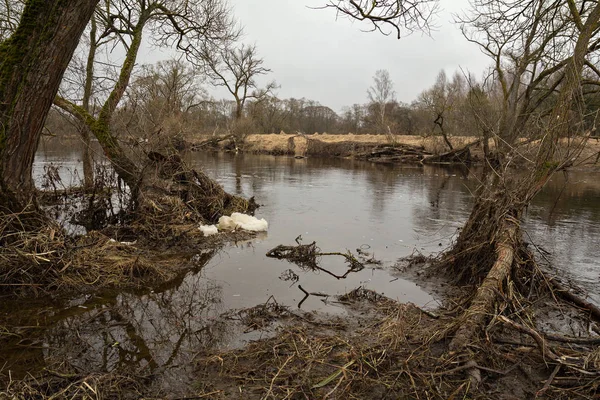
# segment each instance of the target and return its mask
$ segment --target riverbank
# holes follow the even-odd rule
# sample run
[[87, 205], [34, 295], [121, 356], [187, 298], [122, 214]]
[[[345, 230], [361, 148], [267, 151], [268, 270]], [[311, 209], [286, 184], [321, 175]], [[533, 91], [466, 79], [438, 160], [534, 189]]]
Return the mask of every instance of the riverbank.
[[[335, 157], [348, 158], [353, 157], [366, 159], [376, 162], [421, 162], [424, 157], [452, 153], [441, 136], [432, 136], [426, 137], [410, 135], [357, 135], [353, 134], [341, 135], [322, 134], [306, 135], [282, 134], [255, 134], [247, 135], [242, 142], [236, 141], [233, 137], [219, 138], [208, 136], [195, 137], [189, 145], [193, 150], [217, 149], [227, 151], [240, 151], [253, 154], [283, 155], [299, 157]], [[587, 142], [577, 158], [573, 160], [572, 167], [578, 170], [600, 170], [600, 140], [591, 137]], [[450, 138], [454, 150], [459, 150], [469, 146], [469, 162], [476, 164], [483, 160], [483, 145], [474, 137], [463, 136]], [[370, 157], [371, 153], [377, 149], [404, 146], [412, 151], [404, 154], [410, 155], [418, 152], [422, 157], [397, 157], [393, 159], [386, 158], [382, 160], [377, 157]], [[519, 152], [526, 159], [533, 160], [538, 149], [539, 142], [527, 142]], [[566, 151], [573, 143], [563, 139], [561, 150]], [[464, 162], [464, 158], [457, 158], [456, 163]]]
[[[573, 332], [584, 335], [589, 319], [585, 312], [553, 299], [553, 293], [536, 284], [533, 297], [521, 300], [520, 308], [510, 318], [496, 315], [486, 330], [486, 336], [471, 344], [472, 357], [450, 351], [448, 346], [457, 323], [464, 297], [449, 297], [442, 307], [432, 311], [410, 304], [403, 304], [372, 291], [359, 288], [334, 299], [346, 312], [343, 316], [294, 310], [280, 305], [274, 300], [245, 309], [230, 311], [210, 320], [195, 335], [203, 339], [177, 357], [178, 363], [161, 368], [161, 357], [147, 349], [138, 352], [127, 344], [127, 337], [109, 336], [104, 343], [97, 343], [104, 354], [104, 364], [98, 365], [95, 356], [89, 352], [85, 340], [92, 330], [102, 327], [102, 320], [119, 315], [127, 302], [107, 308], [93, 307], [86, 311], [93, 303], [81, 302], [72, 309], [86, 318], [65, 328], [60, 340], [71, 340], [73, 349], [62, 353], [50, 348], [53, 357], [45, 357], [45, 368], [36, 374], [10, 378], [0, 390], [0, 399], [109, 398], [122, 399], [146, 398], [161, 399], [323, 399], [327, 398], [384, 399], [407, 398], [448, 399], [456, 398], [513, 400], [538, 398], [569, 399], [594, 397], [596, 390], [598, 353], [595, 349], [596, 336], [574, 336]], [[181, 345], [188, 346], [184, 333], [186, 329], [177, 318], [202, 306], [188, 305], [182, 310], [173, 307], [172, 326], [165, 326], [166, 333], [178, 340], [167, 346], [179, 351]], [[224, 332], [251, 335], [247, 344], [227, 349], [208, 346], [206, 341], [217, 340]], [[142, 369], [115, 364], [114, 353], [122, 353], [139, 359]], [[0, 338], [31, 338], [32, 327], [20, 327], [17, 331], [0, 330]], [[42, 350], [21, 340], [20, 345], [24, 362]], [[113, 332], [121, 325], [134, 335], [140, 327], [116, 320], [113, 324]], [[470, 379], [468, 373], [473, 367], [481, 373], [479, 382]], [[137, 342], [143, 337], [133, 336]]]

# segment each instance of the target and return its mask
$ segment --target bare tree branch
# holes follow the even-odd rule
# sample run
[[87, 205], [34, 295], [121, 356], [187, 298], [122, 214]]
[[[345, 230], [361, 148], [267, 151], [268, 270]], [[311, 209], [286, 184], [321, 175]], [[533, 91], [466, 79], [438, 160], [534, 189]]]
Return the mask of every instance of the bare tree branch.
[[368, 31], [377, 31], [385, 35], [395, 32], [398, 38], [417, 31], [428, 33], [433, 29], [432, 23], [438, 9], [438, 0], [330, 0], [328, 4], [320, 8], [331, 8], [335, 9], [339, 16], [343, 16], [354, 20], [370, 22], [371, 27]]

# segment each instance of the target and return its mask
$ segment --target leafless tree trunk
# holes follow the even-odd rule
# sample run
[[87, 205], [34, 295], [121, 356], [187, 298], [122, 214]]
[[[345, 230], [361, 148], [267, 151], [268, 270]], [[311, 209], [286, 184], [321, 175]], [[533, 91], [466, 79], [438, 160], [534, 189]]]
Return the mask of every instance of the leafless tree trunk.
[[[563, 60], [556, 61], [554, 72], [559, 71], [559, 85], [551, 86], [551, 91], [558, 90], [558, 100], [553, 105], [547, 121], [539, 134], [542, 138], [540, 150], [529, 175], [522, 179], [509, 177], [506, 168], [497, 169], [494, 174], [489, 174], [486, 185], [482, 187], [471, 214], [454, 247], [447, 255], [448, 264], [454, 272], [471, 281], [484, 276], [482, 284], [464, 317], [463, 323], [451, 344], [453, 350], [465, 349], [481, 329], [494, 305], [498, 293], [502, 292], [515, 266], [514, 258], [521, 245], [519, 222], [523, 210], [545, 185], [555, 172], [567, 166], [581, 149], [581, 145], [567, 146], [565, 153], [558, 150], [560, 137], [571, 137], [577, 131], [582, 131], [575, 123], [583, 116], [575, 114], [581, 99], [583, 70], [588, 55], [597, 45], [597, 39], [593, 40], [600, 22], [600, 3], [596, 2], [585, 9], [585, 17], [579, 14], [576, 8], [571, 8], [574, 25], [568, 28], [563, 26], [561, 32], [571, 32], [574, 43], [573, 50], [567, 53], [562, 52]], [[534, 100], [532, 104], [522, 99], [527, 95], [529, 88], [523, 90], [517, 89], [517, 95], [505, 96], [505, 114], [500, 127], [504, 142], [514, 149], [519, 132], [511, 131], [523, 126], [523, 116], [512, 114], [516, 108], [533, 112], [540, 103]], [[543, 1], [534, 11], [534, 17], [540, 20], [528, 21], [520, 28], [525, 37], [540, 34], [539, 27], [545, 22], [544, 15], [554, 16], [563, 5], [555, 3], [548, 5]], [[530, 40], [526, 40], [523, 54], [520, 62], [529, 65], [538, 61], [537, 57], [532, 57]], [[510, 12], [527, 13], [526, 5], [511, 4]], [[554, 29], [546, 33], [545, 39], [556, 38], [560, 33], [554, 30], [556, 24], [548, 24]], [[503, 73], [500, 59], [496, 65], [497, 73]], [[532, 85], [537, 78], [526, 75]], [[541, 70], [539, 76], [548, 76], [548, 72]], [[499, 20], [511, 15], [505, 11]], [[494, 26], [490, 25], [486, 34], [490, 34]], [[506, 26], [501, 26], [502, 31], [506, 32]], [[548, 54], [537, 54], [541, 57]], [[505, 93], [510, 94], [510, 88]]]
[[26, 3], [19, 25], [14, 33], [0, 45], [0, 173], [3, 205], [14, 211], [30, 202], [33, 197], [32, 165], [46, 117], [66, 69], [86, 25], [92, 14], [97, 1], [89, 0], [59, 0], [45, 1], [31, 0]]
[[229, 41], [237, 37], [238, 33], [231, 28], [235, 25], [231, 19], [228, 8], [222, 0], [174, 0], [170, 2], [138, 0], [130, 1], [115, 0], [108, 6], [104, 5], [97, 10], [105, 31], [99, 36], [115, 35], [122, 44], [126, 51], [117, 79], [108, 96], [97, 114], [86, 108], [64, 98], [55, 98], [55, 104], [72, 115], [82, 123], [86, 125], [96, 138], [121, 179], [136, 193], [141, 179], [141, 166], [128, 156], [111, 128], [111, 122], [130, 82], [142, 41], [144, 31], [150, 23], [158, 22], [162, 24], [160, 30], [154, 33], [152, 39], [155, 43], [167, 46], [175, 44], [178, 49], [184, 51], [187, 57], [195, 59], [203, 47], [216, 42]]
[[[92, 17], [90, 24], [89, 43], [88, 55], [86, 64], [84, 88], [82, 103], [85, 110], [90, 114], [90, 103], [92, 96], [92, 91], [94, 75], [94, 65], [96, 54], [98, 48], [97, 35], [97, 23], [95, 17]], [[91, 150], [91, 140], [89, 127], [79, 121], [78, 127], [83, 143], [83, 161], [84, 187], [88, 189], [92, 188], [94, 184], [93, 160]]]

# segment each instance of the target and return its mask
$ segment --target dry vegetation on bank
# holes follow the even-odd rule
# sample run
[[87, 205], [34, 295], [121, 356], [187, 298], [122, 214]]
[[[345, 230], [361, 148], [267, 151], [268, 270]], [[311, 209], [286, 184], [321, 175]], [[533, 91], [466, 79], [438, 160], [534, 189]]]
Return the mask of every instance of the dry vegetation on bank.
[[[282, 134], [252, 134], [245, 136], [244, 140], [233, 143], [230, 139], [220, 140], [210, 136], [200, 136], [188, 139], [193, 149], [202, 150], [217, 148], [223, 150], [234, 150], [257, 154], [290, 155], [301, 157], [311, 156], [350, 157], [381, 147], [405, 145], [421, 149], [425, 152], [435, 155], [443, 154], [449, 151], [441, 136], [431, 136], [427, 137], [411, 135], [357, 135], [353, 134], [339, 135], [326, 134], [300, 135], [280, 133]], [[573, 162], [573, 166], [577, 168], [600, 168], [600, 140], [596, 138], [589, 138], [585, 143], [581, 152]], [[476, 137], [459, 136], [450, 138], [455, 149], [460, 149], [471, 144], [470, 149], [472, 160], [476, 162], [483, 160], [483, 147]], [[516, 150], [526, 158], [534, 160], [538, 149], [539, 141], [530, 141], [522, 140], [522, 147]], [[573, 147], [573, 143], [563, 139], [561, 148], [566, 150]], [[491, 142], [490, 149], [495, 148]], [[210, 141], [215, 141], [214, 146]]]
[[[476, 353], [473, 359], [465, 359], [464, 354], [449, 352], [448, 347], [467, 296], [450, 295], [442, 308], [432, 313], [410, 304], [401, 304], [371, 291], [359, 288], [339, 297], [337, 301], [346, 307], [347, 315], [343, 317], [289, 310], [273, 301], [248, 309], [225, 313], [222, 317], [260, 332], [274, 325], [279, 326], [275, 335], [268, 333], [267, 338], [251, 342], [245, 347], [226, 351], [202, 350], [195, 357], [195, 382], [181, 382], [188, 389], [187, 398], [218, 399], [492, 399], [550, 398], [554, 399], [595, 398], [600, 378], [597, 345], [600, 341], [596, 336], [589, 337], [584, 332], [589, 325], [597, 326], [586, 312], [556, 300], [552, 292], [540, 281], [528, 298], [515, 298], [508, 307], [493, 314], [485, 336], [469, 345]], [[117, 370], [110, 373], [83, 372], [70, 367], [67, 360], [57, 360], [42, 375], [9, 382], [8, 386], [0, 391], [0, 399], [98, 399], [170, 398], [169, 393], [156, 388], [161, 373], [138, 377], [129, 371]], [[475, 385], [466, 373], [474, 366], [482, 373], [482, 382]], [[571, 323], [564, 325], [560, 324], [560, 315], [570, 317]], [[578, 329], [582, 336], [572, 336], [573, 329]]]
[[[199, 229], [200, 224], [215, 223], [220, 216], [238, 212], [252, 212], [258, 207], [253, 199], [247, 199], [229, 194], [218, 184], [202, 172], [189, 169], [179, 160], [175, 171], [169, 170], [169, 163], [159, 163], [149, 168], [144, 180], [147, 189], [135, 198], [130, 198], [129, 193], [124, 194], [114, 181], [97, 180], [95, 187], [87, 191], [77, 187], [39, 192], [40, 205], [17, 214], [0, 210], [0, 292], [9, 295], [64, 295], [68, 293], [114, 288], [141, 288], [171, 280], [183, 271], [193, 267], [192, 256], [204, 249], [216, 249], [229, 241], [246, 239], [254, 235], [248, 232], [223, 233], [206, 238]], [[63, 224], [82, 225], [79, 233], [69, 233]], [[117, 193], [125, 198], [121, 204], [112, 204]], [[167, 186], [163, 174], [172, 182]], [[63, 221], [51, 218], [54, 213]]]

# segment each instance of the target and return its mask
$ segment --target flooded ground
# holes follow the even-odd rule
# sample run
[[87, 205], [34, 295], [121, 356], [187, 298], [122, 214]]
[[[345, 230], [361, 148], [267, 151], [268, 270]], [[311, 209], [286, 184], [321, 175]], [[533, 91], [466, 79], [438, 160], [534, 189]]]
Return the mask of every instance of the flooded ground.
[[[243, 334], [243, 326], [235, 328], [220, 316], [230, 310], [250, 307], [274, 300], [295, 310], [304, 296], [299, 284], [307, 291], [329, 296], [311, 296], [301, 304], [304, 311], [316, 310], [341, 315], [349, 311], [335, 302], [335, 296], [362, 286], [403, 302], [411, 302], [424, 307], [436, 307], [436, 299], [413, 283], [403, 279], [392, 267], [397, 259], [417, 251], [428, 254], [445, 250], [468, 214], [477, 177], [462, 169], [410, 166], [388, 166], [334, 159], [298, 159], [283, 157], [224, 154], [195, 153], [189, 155], [189, 161], [203, 169], [232, 193], [255, 197], [261, 206], [256, 215], [269, 221], [269, 231], [248, 242], [233, 244], [221, 250], [192, 255], [196, 267], [172, 285], [138, 293], [108, 293], [40, 304], [36, 301], [2, 302], [0, 309], [0, 329], [6, 327], [10, 333], [1, 332], [0, 375], [17, 377], [40, 370], [54, 360], [65, 359], [82, 371], [107, 372], [125, 368], [145, 376], [160, 376], [152, 383], [175, 393], [179, 381], [190, 382], [190, 364], [197, 352], [202, 348], [238, 346], [257, 337], [256, 333]], [[600, 291], [596, 286], [600, 271], [595, 252], [600, 226], [600, 173], [574, 173], [554, 180], [529, 208], [525, 230], [531, 241], [542, 247], [561, 272], [589, 291], [592, 299], [600, 304]], [[280, 244], [293, 244], [300, 235], [302, 243], [316, 242], [322, 251], [363, 250], [382, 262], [340, 280], [324, 273], [306, 272], [289, 263], [264, 257], [267, 251]], [[41, 147], [36, 159], [35, 172], [39, 177], [49, 165], [59, 165], [62, 179], [67, 183], [77, 181], [80, 169], [76, 143], [68, 146], [51, 144]], [[346, 270], [342, 258], [323, 258], [321, 266], [339, 274]]]

